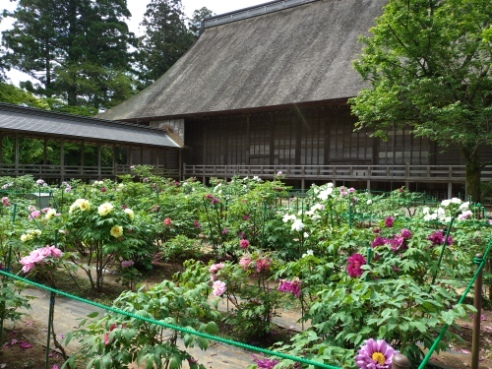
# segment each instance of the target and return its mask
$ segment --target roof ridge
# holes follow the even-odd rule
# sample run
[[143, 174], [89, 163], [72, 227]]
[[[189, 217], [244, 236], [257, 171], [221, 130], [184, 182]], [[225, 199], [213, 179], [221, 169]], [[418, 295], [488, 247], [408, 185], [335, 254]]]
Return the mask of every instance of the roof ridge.
[[320, 1], [318, 0], [276, 0], [265, 3], [218, 15], [203, 19], [202, 22], [202, 29], [210, 28], [221, 25], [262, 15], [286, 9], [313, 2]]

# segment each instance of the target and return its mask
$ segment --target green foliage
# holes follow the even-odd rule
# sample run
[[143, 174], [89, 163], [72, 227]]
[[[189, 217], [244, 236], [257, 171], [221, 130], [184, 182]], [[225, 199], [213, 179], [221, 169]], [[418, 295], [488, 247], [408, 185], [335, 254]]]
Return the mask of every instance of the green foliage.
[[139, 65], [141, 79], [144, 87], [156, 80], [166, 72], [188, 49], [192, 44], [194, 40], [194, 36], [186, 27], [184, 13], [182, 7], [181, 0], [151, 0], [147, 5], [147, 9], [144, 15], [144, 19], [142, 25], [145, 29], [145, 35], [141, 41], [137, 58]]
[[182, 262], [189, 259], [195, 259], [202, 255], [200, 248], [200, 242], [195, 239], [191, 239], [184, 235], [177, 235], [177, 236], [164, 243], [160, 248], [161, 254], [162, 259], [167, 262]]
[[49, 110], [49, 105], [47, 101], [43, 99], [38, 98], [32, 95], [32, 94], [10, 84], [0, 82], [0, 102], [18, 105], [28, 106], [29, 107], [42, 109]]
[[[102, 368], [125, 368], [133, 362], [151, 368], [178, 368], [187, 360], [191, 368], [205, 368], [202, 364], [198, 364], [187, 351], [177, 346], [179, 335], [187, 349], [198, 345], [202, 350], [206, 350], [208, 346], [208, 341], [189, 333], [179, 333], [137, 318], [124, 316], [110, 312], [100, 319], [83, 321], [78, 330], [67, 336], [67, 343], [75, 337], [81, 341], [81, 349], [76, 356], [84, 360], [91, 358], [87, 363], [87, 368], [97, 367]], [[182, 281], [178, 279], [178, 285], [168, 280], [158, 284], [147, 291], [140, 290], [136, 292], [124, 292], [115, 301], [113, 307], [141, 317], [210, 334], [217, 334], [218, 329], [213, 320], [217, 318], [207, 301], [209, 289], [207, 282], [198, 283], [192, 286], [185, 287], [179, 286]]]
[[124, 19], [131, 17], [124, 0], [98, 0], [94, 1], [84, 0], [49, 0], [40, 2], [33, 0], [20, 0], [14, 13], [9, 13], [15, 20], [12, 28], [3, 32], [3, 43], [8, 52], [4, 59], [9, 66], [19, 69], [41, 83], [33, 85], [30, 81], [21, 85], [29, 91], [50, 98], [55, 110], [68, 110], [63, 107], [55, 107], [66, 100], [68, 107], [82, 106], [84, 110], [75, 110], [75, 112], [87, 112], [91, 109], [108, 108], [128, 98], [132, 92], [132, 84], [128, 76], [130, 69], [130, 55], [128, 48], [134, 41], [134, 36], [129, 31]]
[[433, 139], [442, 147], [451, 146], [460, 150], [467, 165], [467, 181], [466, 192], [478, 202], [479, 196], [481, 162], [479, 150], [492, 143], [492, 131], [489, 124], [492, 100], [490, 94], [492, 79], [490, 71], [492, 44], [488, 36], [492, 7], [489, 0], [413, 1], [395, 0], [385, 6], [383, 15], [376, 19], [376, 25], [370, 29], [371, 36], [360, 38], [365, 48], [353, 66], [371, 86], [362, 89], [356, 98], [350, 100], [352, 111], [359, 119], [358, 128], [370, 127], [376, 136], [384, 138], [389, 129], [405, 125], [410, 127], [415, 135]]

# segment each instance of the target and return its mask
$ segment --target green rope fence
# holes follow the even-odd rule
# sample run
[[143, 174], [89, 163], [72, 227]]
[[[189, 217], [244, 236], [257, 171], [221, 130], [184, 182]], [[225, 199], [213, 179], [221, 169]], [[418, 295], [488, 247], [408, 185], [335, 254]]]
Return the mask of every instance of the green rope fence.
[[0, 275], [8, 277], [20, 281], [38, 288], [46, 290], [56, 294], [62, 296], [118, 314], [137, 319], [166, 328], [193, 335], [243, 349], [294, 361], [314, 366], [318, 368], [331, 369], [342, 369], [341, 367], [325, 364], [302, 358], [296, 357], [291, 355], [273, 351], [220, 337], [197, 331], [187, 328], [165, 323], [161, 321], [157, 321], [153, 319], [142, 317], [128, 312], [75, 296], [70, 294], [24, 278], [7, 272], [0, 269]]
[[[476, 279], [482, 270], [486, 262], [489, 253], [492, 246], [492, 239], [489, 243], [483, 256], [481, 259], [475, 257], [473, 260], [474, 264], [478, 264], [478, 267], [467, 287], [463, 293], [457, 304], [457, 305], [462, 304], [466, 297], [470, 291]], [[427, 353], [423, 360], [418, 369], [424, 369], [433, 353], [449, 327], [449, 324], [446, 324], [442, 329], [439, 335], [434, 342]]]

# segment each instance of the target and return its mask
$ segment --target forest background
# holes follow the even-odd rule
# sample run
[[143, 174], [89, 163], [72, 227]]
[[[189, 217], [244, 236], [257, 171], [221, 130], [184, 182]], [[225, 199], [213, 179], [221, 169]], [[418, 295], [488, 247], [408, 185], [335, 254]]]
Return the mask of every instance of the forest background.
[[[83, 115], [93, 115], [119, 104], [149, 85], [167, 71], [196, 40], [199, 34], [201, 19], [215, 14], [205, 6], [186, 15], [181, 0], [149, 0], [137, 31], [134, 24], [139, 15], [132, 16], [128, 5], [132, 0], [18, 0], [15, 6], [5, 4], [0, 17], [0, 25], [2, 42], [0, 48], [0, 102], [4, 102]], [[15, 85], [9, 83], [9, 71], [21, 71], [25, 77]], [[244, 7], [256, 3], [251, 1], [229, 6]], [[201, 2], [214, 4], [213, 0]]]

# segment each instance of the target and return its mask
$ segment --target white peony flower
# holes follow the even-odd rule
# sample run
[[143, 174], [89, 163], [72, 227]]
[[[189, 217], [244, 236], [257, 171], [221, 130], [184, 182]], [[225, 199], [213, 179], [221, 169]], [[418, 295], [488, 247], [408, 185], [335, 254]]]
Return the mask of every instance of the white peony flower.
[[295, 231], [299, 232], [303, 230], [305, 226], [301, 219], [295, 219], [291, 227], [292, 230]]

